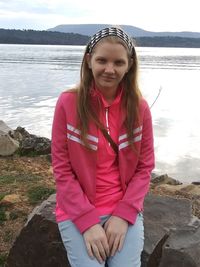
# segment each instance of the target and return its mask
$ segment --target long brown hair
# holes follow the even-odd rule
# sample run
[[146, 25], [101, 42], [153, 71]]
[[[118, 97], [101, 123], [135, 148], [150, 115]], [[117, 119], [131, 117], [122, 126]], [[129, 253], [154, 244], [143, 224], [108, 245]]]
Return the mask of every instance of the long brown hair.
[[[139, 101], [141, 97], [141, 93], [139, 89], [138, 82], [138, 59], [134, 48], [131, 54], [124, 42], [119, 38], [115, 36], [108, 36], [99, 41], [99, 45], [102, 42], [119, 43], [125, 47], [128, 55], [129, 65], [132, 60], [132, 63], [128, 71], [125, 75], [123, 79], [124, 90], [123, 97], [123, 106], [125, 110], [126, 114], [124, 124], [127, 130], [128, 137], [129, 141], [133, 139], [133, 128], [139, 121]], [[88, 51], [86, 47], [81, 66], [80, 77], [80, 83], [77, 89], [78, 94], [77, 105], [77, 112], [79, 120], [79, 124], [78, 126], [81, 131], [81, 138], [85, 145], [89, 147], [87, 139], [87, 134], [90, 121], [93, 121], [99, 128], [102, 126], [97, 117], [92, 109], [90, 101], [90, 89], [93, 81], [93, 77], [92, 72], [88, 65], [86, 58]]]

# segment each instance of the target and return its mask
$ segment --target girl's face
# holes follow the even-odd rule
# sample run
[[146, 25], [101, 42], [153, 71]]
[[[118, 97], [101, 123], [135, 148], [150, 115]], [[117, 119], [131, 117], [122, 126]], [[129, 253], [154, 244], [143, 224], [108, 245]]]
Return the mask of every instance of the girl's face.
[[115, 94], [119, 84], [122, 80], [124, 76], [128, 71], [129, 67], [129, 63], [127, 51], [125, 47], [121, 44], [117, 43], [112, 43], [104, 41], [96, 45], [92, 53], [93, 54], [87, 54], [87, 59], [88, 65], [92, 72], [96, 84], [99, 90], [103, 93], [111, 93]]

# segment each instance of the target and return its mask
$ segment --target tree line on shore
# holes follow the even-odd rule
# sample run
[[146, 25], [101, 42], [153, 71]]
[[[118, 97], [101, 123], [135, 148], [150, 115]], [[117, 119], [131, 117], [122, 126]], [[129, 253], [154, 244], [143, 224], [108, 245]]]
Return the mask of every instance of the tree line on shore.
[[[47, 31], [23, 30], [16, 30], [0, 29], [0, 44], [30, 44], [53, 45], [86, 45], [90, 37], [84, 35], [73, 33], [67, 33]], [[183, 47], [196, 48], [200, 48], [200, 38], [196, 38], [176, 37], [168, 36], [158, 37], [140, 37], [134, 38], [136, 42], [136, 46], [145, 47]]]
[[25, 30], [12, 30], [0, 29], [0, 43], [9, 44], [32, 44], [53, 45], [84, 45], [88, 42], [89, 38], [89, 36], [79, 35], [81, 34], [69, 33], [53, 32], [49, 31], [45, 31]]

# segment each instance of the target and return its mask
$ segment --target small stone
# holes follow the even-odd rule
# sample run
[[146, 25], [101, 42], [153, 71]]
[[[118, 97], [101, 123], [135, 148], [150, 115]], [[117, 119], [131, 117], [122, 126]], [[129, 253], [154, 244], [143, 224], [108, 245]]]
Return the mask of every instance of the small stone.
[[48, 171], [50, 174], [53, 174], [53, 170], [52, 166], [51, 166]]
[[11, 195], [6, 195], [0, 202], [0, 204], [7, 206], [13, 205], [13, 204], [21, 202], [20, 196], [16, 194], [9, 194]]
[[192, 184], [196, 185], [200, 185], [200, 181], [196, 181], [192, 182]]

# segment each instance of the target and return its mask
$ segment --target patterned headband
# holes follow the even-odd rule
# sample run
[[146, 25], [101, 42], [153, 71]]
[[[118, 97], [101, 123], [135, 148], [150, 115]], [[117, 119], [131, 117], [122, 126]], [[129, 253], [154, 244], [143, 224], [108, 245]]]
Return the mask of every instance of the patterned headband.
[[115, 36], [121, 39], [126, 45], [131, 53], [133, 52], [134, 47], [133, 42], [131, 39], [122, 29], [114, 27], [109, 27], [111, 28], [105, 28], [99, 31], [91, 37], [91, 38], [87, 46], [87, 49], [89, 53], [91, 53], [96, 44], [102, 39], [109, 36]]

